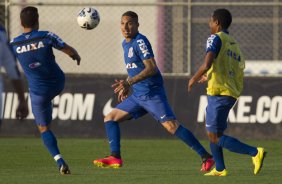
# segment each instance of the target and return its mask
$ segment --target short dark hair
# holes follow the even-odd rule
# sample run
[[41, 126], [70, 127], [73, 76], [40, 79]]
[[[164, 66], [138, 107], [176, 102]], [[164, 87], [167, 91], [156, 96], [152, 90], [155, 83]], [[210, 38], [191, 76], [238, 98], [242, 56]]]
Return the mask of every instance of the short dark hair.
[[216, 9], [213, 13], [212, 17], [219, 22], [219, 23], [222, 27], [224, 29], [228, 29], [232, 22], [232, 16], [229, 10], [225, 9]]
[[136, 13], [132, 11], [128, 11], [124, 13], [123, 12], [122, 18], [124, 16], [128, 16], [132, 18], [133, 19], [138, 23], [138, 17], [137, 13]]
[[25, 27], [29, 28], [34, 26], [39, 23], [38, 22], [39, 17], [38, 10], [36, 7], [30, 6], [28, 6], [26, 7], [21, 10], [20, 17], [22, 26]]

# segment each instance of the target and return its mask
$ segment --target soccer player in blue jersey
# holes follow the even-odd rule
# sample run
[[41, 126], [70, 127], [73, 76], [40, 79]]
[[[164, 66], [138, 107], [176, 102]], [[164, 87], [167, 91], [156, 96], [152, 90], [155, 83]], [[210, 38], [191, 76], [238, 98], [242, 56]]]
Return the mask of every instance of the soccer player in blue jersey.
[[[16, 117], [19, 119], [23, 119], [27, 117], [28, 113], [28, 107], [26, 99], [25, 101], [24, 91], [24, 87], [15, 59], [11, 50], [10, 50], [8, 41], [5, 29], [0, 25], [0, 69], [3, 67], [7, 73], [10, 78], [11, 78], [12, 84], [18, 96], [19, 103], [17, 108], [16, 111]], [[2, 99], [3, 85], [2, 76], [0, 73], [0, 95], [1, 93], [0, 100], [0, 113], [2, 113]], [[2, 117], [0, 114], [0, 125], [1, 123]]]
[[192, 87], [197, 81], [201, 83], [208, 80], [207, 94], [208, 98], [208, 104], [206, 110], [206, 129], [210, 142], [210, 146], [212, 154], [216, 163], [216, 168], [204, 175], [209, 176], [225, 176], [228, 174], [224, 163], [222, 147], [230, 151], [241, 154], [251, 155], [254, 166], [254, 174], [256, 174], [260, 171], [266, 153], [263, 148], [259, 147], [258, 148], [247, 145], [232, 137], [223, 133], [227, 127], [227, 120], [230, 109], [232, 108], [243, 89], [243, 79], [245, 63], [242, 53], [236, 40], [229, 35], [228, 29], [232, 21], [232, 14], [226, 9], [216, 9], [211, 17], [209, 25], [211, 30], [211, 36], [208, 38], [206, 48], [206, 54], [204, 62], [194, 76], [189, 80], [188, 87], [188, 91], [191, 91]]
[[75, 49], [70, 46], [63, 41], [56, 35], [48, 31], [39, 31], [39, 16], [37, 8], [29, 6], [22, 9], [20, 15], [21, 23], [23, 27], [23, 34], [13, 39], [11, 43], [13, 50], [19, 61], [23, 69], [28, 81], [33, 114], [34, 114], [36, 124], [41, 134], [42, 139], [49, 152], [57, 163], [61, 174], [71, 174], [68, 166], [62, 157], [58, 148], [56, 138], [50, 129], [49, 125], [50, 125], [52, 118], [52, 99], [61, 93], [64, 88], [65, 81], [65, 77], [63, 72], [55, 61], [55, 57], [52, 48], [55, 48], [69, 55], [72, 59], [77, 61], [78, 66], [80, 63], [80, 57]]
[[[163, 84], [163, 79], [156, 63], [151, 45], [148, 39], [143, 35], [138, 32], [139, 23], [138, 20], [138, 16], [135, 12], [127, 11], [121, 16], [121, 31], [125, 39], [122, 44], [124, 52], [124, 58], [128, 76], [126, 80], [116, 80], [112, 87], [115, 87], [114, 92], [118, 94], [118, 98], [121, 102], [104, 118], [105, 126], [111, 151], [111, 155], [105, 158], [94, 160], [93, 163], [99, 167], [105, 167], [118, 168], [122, 166], [123, 162], [121, 158], [120, 145], [120, 132], [119, 123], [132, 118], [136, 119], [148, 113], [152, 115], [167, 131], [180, 139], [201, 156], [203, 162], [201, 171], [206, 171], [210, 170], [214, 163], [212, 157], [204, 148], [191, 132], [178, 122], [168, 103], [165, 90]], [[129, 89], [132, 88], [133, 92], [129, 97]]]

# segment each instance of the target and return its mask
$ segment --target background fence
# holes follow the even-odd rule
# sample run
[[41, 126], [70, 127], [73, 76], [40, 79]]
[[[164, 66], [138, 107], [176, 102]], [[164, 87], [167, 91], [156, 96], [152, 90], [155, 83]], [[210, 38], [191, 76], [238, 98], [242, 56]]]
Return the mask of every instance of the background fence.
[[[92, 74], [125, 74], [126, 72], [123, 63], [123, 55], [121, 44], [123, 38], [120, 32], [120, 17], [125, 11], [130, 10], [137, 12], [140, 18], [140, 32], [146, 35], [150, 40], [154, 50], [159, 67], [163, 73], [174, 75], [189, 75], [195, 72], [203, 61], [205, 50], [206, 40], [209, 36], [210, 32], [208, 24], [209, 18], [215, 8], [227, 8], [233, 13], [233, 22], [229, 32], [237, 39], [240, 44], [247, 61], [247, 67], [245, 71], [247, 75], [261, 75], [265, 76], [272, 75], [282, 76], [282, 33], [281, 35], [282, 0], [267, 1], [263, 0], [227, 0], [223, 2], [219, 2], [216, 0], [181, 0], [177, 1], [167, 0], [141, 0], [137, 1], [129, 0], [118, 1], [110, 0], [83, 0], [79, 1], [71, 0], [63, 0], [59, 2], [51, 0], [38, 1], [24, 0], [2, 0], [2, 7], [0, 15], [3, 19], [6, 12], [2, 10], [6, 6], [7, 16], [5, 19], [7, 28], [11, 38], [19, 35], [22, 31], [19, 20], [19, 13], [22, 7], [29, 5], [33, 5], [38, 7], [40, 15], [40, 26], [42, 30], [49, 30], [57, 34], [64, 40], [78, 50], [82, 57], [82, 65], [77, 67], [63, 54], [57, 52], [56, 55], [58, 62], [67, 73]], [[95, 30], [87, 31], [82, 29], [77, 25], [76, 20], [77, 13], [85, 6], [91, 6], [96, 8], [100, 12], [101, 18], [100, 24]]]

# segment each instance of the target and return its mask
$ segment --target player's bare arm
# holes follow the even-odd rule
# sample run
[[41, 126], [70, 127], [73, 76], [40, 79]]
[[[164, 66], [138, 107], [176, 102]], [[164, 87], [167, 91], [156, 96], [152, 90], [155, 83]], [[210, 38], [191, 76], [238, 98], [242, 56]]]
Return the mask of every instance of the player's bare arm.
[[145, 69], [137, 75], [132, 78], [128, 78], [127, 81], [129, 85], [131, 85], [137, 83], [146, 79], [156, 74], [157, 72], [157, 66], [154, 58], [150, 58], [150, 59], [143, 60], [144, 66], [145, 64]]
[[111, 86], [116, 89], [114, 89], [114, 93], [118, 94], [118, 98], [120, 102], [121, 101], [124, 100], [127, 96], [129, 92], [130, 86], [136, 83], [146, 79], [156, 74], [157, 72], [157, 66], [155, 61], [154, 58], [149, 58], [151, 59], [143, 60], [144, 66], [145, 64], [145, 69], [137, 75], [132, 78], [128, 77], [127, 78], [126, 80], [115, 80], [115, 83]]
[[202, 82], [201, 81], [202, 79], [205, 80], [202, 78], [210, 68], [212, 65], [212, 63], [215, 57], [215, 54], [212, 52], [208, 52], [205, 57], [204, 63], [202, 64], [194, 76], [189, 80], [188, 85], [188, 91], [189, 93], [192, 89], [192, 87], [196, 81]]
[[65, 47], [60, 50], [65, 53], [71, 57], [72, 59], [77, 61], [77, 65], [80, 65], [81, 58], [76, 50], [72, 47], [67, 44], [65, 44]]
[[132, 78], [129, 77], [125, 80], [121, 82], [116, 83], [111, 87], [115, 87], [115, 89], [114, 91], [116, 94], [120, 92], [121, 90], [126, 91], [130, 88], [130, 86], [136, 83], [146, 79], [156, 74], [157, 72], [157, 68], [156, 63], [154, 59], [155, 58], [149, 58], [151, 59], [143, 60], [143, 62], [145, 66], [144, 70], [137, 75]]

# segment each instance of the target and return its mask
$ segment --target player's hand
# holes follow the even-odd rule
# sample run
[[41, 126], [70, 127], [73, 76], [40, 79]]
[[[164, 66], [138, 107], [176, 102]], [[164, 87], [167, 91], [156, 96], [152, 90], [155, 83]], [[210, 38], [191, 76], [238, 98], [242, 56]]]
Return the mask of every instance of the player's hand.
[[194, 84], [194, 80], [192, 79], [191, 78], [188, 82], [188, 92], [191, 92], [192, 88], [192, 87]]
[[118, 80], [116, 79], [114, 84], [112, 86], [114, 89], [114, 93], [117, 94], [121, 91], [128, 91], [130, 87], [127, 81], [123, 80]]
[[114, 89], [114, 93], [118, 95], [118, 101], [120, 102], [124, 100], [128, 97], [130, 87], [127, 81], [123, 80], [118, 80], [116, 79], [114, 84], [112, 86]]
[[120, 102], [124, 100], [128, 97], [129, 91], [130, 90], [123, 91], [125, 90], [121, 90], [118, 94], [118, 102]]
[[21, 120], [27, 117], [29, 112], [27, 103], [25, 100], [21, 102], [20, 101], [16, 111], [16, 118]]
[[205, 74], [203, 75], [202, 76], [200, 80], [198, 80], [198, 83], [203, 83], [207, 81], [207, 75]]
[[77, 54], [75, 54], [69, 57], [73, 58], [72, 59], [77, 61], [77, 65], [80, 65], [81, 57]]

